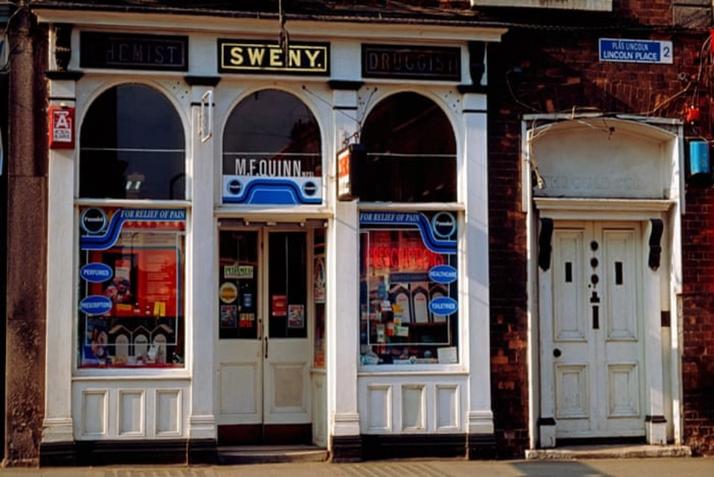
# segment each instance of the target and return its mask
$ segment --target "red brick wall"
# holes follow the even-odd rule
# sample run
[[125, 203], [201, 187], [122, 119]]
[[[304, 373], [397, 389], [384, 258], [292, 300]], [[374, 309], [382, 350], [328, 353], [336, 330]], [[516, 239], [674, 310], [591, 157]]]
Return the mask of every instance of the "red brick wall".
[[[498, 445], [502, 457], [521, 457], [528, 441], [526, 315], [527, 300], [525, 243], [525, 215], [520, 212], [520, 131], [522, 115], [530, 113], [587, 110], [681, 118], [684, 105], [692, 102], [695, 82], [683, 93], [672, 100], [668, 99], [686, 88], [697, 75], [700, 60], [699, 52], [707, 31], [673, 34], [665, 30], [647, 32], [640, 29], [610, 31], [607, 26], [622, 21], [639, 21], [645, 24], [671, 25], [671, 1], [649, 0], [615, 0], [616, 14], [611, 17], [597, 15], [601, 30], [511, 29], [500, 44], [489, 46], [489, 201], [491, 240], [491, 357], [493, 402]], [[714, 453], [714, 192], [711, 187], [687, 186], [687, 213], [684, 224], [683, 265], [685, 272], [683, 373], [686, 441], [698, 453]], [[673, 41], [675, 64], [671, 66], [604, 63], [598, 61], [598, 37], [610, 37], [667, 39]], [[709, 58], [705, 57], [699, 100], [703, 115], [699, 124], [685, 128], [686, 135], [702, 135], [711, 139], [712, 119], [708, 112], [711, 92]], [[583, 22], [584, 12], [571, 17], [573, 21]], [[507, 86], [507, 80], [511, 83], [512, 95]]]

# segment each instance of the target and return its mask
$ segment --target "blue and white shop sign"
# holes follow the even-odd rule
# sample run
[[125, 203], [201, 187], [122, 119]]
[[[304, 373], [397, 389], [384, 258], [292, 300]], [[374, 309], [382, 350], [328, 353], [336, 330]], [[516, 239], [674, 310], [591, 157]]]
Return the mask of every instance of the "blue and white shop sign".
[[642, 63], [665, 64], [673, 64], [673, 45], [671, 41], [661, 41], [626, 39], [599, 38], [599, 61], [606, 62]]

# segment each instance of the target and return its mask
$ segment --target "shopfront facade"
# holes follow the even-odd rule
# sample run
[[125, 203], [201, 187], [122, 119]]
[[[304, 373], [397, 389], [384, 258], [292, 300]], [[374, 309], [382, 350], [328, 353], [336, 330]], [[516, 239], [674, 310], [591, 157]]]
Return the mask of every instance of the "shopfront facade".
[[161, 14], [82, 12], [37, 8], [39, 23], [49, 26], [49, 152], [46, 380], [41, 462], [104, 462], [123, 454], [146, 460], [211, 460], [220, 445], [301, 443], [329, 449], [334, 460], [378, 456], [385, 452], [419, 453], [426, 442], [436, 453], [482, 456], [493, 443], [489, 350], [489, 276], [485, 68], [488, 43], [498, 41], [504, 30], [470, 25], [290, 21], [288, 42], [280, 44], [278, 19], [201, 17]]

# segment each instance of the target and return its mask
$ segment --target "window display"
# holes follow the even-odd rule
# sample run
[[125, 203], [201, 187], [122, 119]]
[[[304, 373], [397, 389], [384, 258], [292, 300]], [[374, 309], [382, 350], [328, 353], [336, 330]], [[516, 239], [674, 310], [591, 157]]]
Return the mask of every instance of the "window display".
[[420, 213], [398, 212], [362, 212], [360, 214], [361, 247], [360, 268], [360, 351], [362, 365], [391, 364], [448, 364], [457, 362], [458, 318], [457, 220], [452, 212]]
[[110, 368], [133, 367], [182, 367], [184, 360], [183, 311], [184, 251], [185, 209], [160, 209], [100, 208], [80, 208], [79, 279], [79, 368], [101, 367]]

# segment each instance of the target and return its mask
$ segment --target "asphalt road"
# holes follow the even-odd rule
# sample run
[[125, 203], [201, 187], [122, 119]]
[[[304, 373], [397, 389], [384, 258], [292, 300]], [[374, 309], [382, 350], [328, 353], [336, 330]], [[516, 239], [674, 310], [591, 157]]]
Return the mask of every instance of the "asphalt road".
[[274, 477], [436, 477], [543, 477], [562, 476], [585, 477], [597, 476], [650, 477], [670, 476], [677, 477], [714, 477], [714, 458], [658, 458], [654, 459], [610, 459], [579, 461], [475, 461], [451, 460], [416, 460], [378, 461], [350, 464], [309, 463], [190, 467], [179, 466], [123, 467], [119, 466], [86, 468], [0, 469], [0, 475], [11, 477], [41, 476], [46, 477], [228, 477], [232, 476], [247, 477], [257, 476]]

